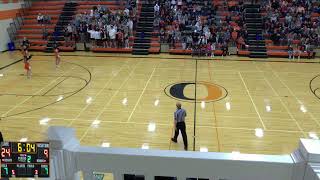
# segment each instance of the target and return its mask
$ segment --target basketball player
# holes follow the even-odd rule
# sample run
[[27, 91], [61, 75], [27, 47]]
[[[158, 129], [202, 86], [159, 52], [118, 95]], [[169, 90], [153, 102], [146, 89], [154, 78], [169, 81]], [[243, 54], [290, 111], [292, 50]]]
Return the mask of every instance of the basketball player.
[[24, 45], [23, 44], [22, 49], [23, 59], [25, 63], [28, 59], [29, 54], [28, 49], [26, 45]]
[[30, 58], [30, 53], [29, 55], [28, 48], [30, 47], [30, 43], [28, 39], [25, 37], [24, 38], [22, 42], [21, 47], [23, 47], [23, 49], [27, 51], [26, 54], [27, 54], [27, 58]]
[[31, 57], [28, 58], [28, 51], [27, 46], [24, 45], [22, 51], [24, 63], [24, 68], [27, 72], [27, 77], [28, 79], [31, 78], [31, 68], [30, 61]]
[[54, 51], [55, 55], [55, 58], [56, 68], [58, 68], [60, 64], [61, 58], [59, 52], [58, 46], [56, 46]]
[[24, 63], [24, 68], [27, 72], [27, 78], [30, 79], [31, 77], [31, 70], [30, 59], [29, 59], [25, 62]]
[[24, 68], [27, 72], [27, 78], [30, 79], [31, 77], [31, 73], [32, 75], [31, 70], [30, 59], [26, 59], [28, 60], [24, 63], [24, 65], [25, 63]]

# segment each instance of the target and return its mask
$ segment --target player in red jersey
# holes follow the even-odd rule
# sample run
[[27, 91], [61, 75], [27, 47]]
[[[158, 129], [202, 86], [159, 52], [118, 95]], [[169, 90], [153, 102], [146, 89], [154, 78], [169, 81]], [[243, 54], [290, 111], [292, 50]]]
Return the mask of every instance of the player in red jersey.
[[54, 50], [55, 56], [56, 69], [58, 67], [59, 67], [61, 59], [59, 52], [59, 50], [57, 46], [56, 46]]
[[27, 72], [27, 74], [26, 74], [28, 79], [31, 78], [31, 68], [30, 61], [31, 57], [28, 57], [29, 53], [28, 52], [27, 46], [24, 45], [22, 48], [22, 51], [24, 63], [24, 68]]
[[31, 77], [32, 71], [31, 73], [31, 68], [30, 59], [27, 59], [24, 63], [24, 68], [27, 72], [27, 78], [30, 79]]
[[24, 63], [24, 65], [25, 63], [24, 68], [27, 72], [27, 78], [30, 79], [31, 77], [31, 66], [29, 60]]

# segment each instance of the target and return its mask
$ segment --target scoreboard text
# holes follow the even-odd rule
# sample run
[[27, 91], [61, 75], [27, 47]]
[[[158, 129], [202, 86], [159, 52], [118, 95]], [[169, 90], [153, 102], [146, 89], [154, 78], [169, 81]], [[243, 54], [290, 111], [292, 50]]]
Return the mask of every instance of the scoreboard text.
[[49, 143], [29, 142], [4, 142], [1, 149], [1, 157], [0, 155], [1, 163], [1, 177], [44, 177], [49, 177]]

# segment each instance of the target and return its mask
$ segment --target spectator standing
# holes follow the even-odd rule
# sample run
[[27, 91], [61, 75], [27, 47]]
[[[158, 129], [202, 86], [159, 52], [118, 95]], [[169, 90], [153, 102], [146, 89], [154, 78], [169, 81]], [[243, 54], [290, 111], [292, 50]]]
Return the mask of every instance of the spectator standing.
[[109, 34], [111, 46], [110, 44], [111, 47], [116, 47], [115, 43], [116, 39], [116, 35], [117, 31], [115, 26], [111, 25], [110, 29], [109, 30]]
[[157, 2], [154, 7], [154, 12], [155, 16], [159, 15], [160, 7]]

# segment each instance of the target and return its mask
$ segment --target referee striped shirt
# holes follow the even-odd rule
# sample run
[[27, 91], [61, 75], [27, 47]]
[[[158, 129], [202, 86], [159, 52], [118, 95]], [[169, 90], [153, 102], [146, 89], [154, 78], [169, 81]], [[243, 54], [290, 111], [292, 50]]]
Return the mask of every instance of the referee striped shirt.
[[184, 122], [185, 120], [185, 118], [187, 115], [185, 110], [181, 108], [182, 109], [178, 109], [175, 113], [174, 111], [174, 119], [177, 123], [180, 122]]

